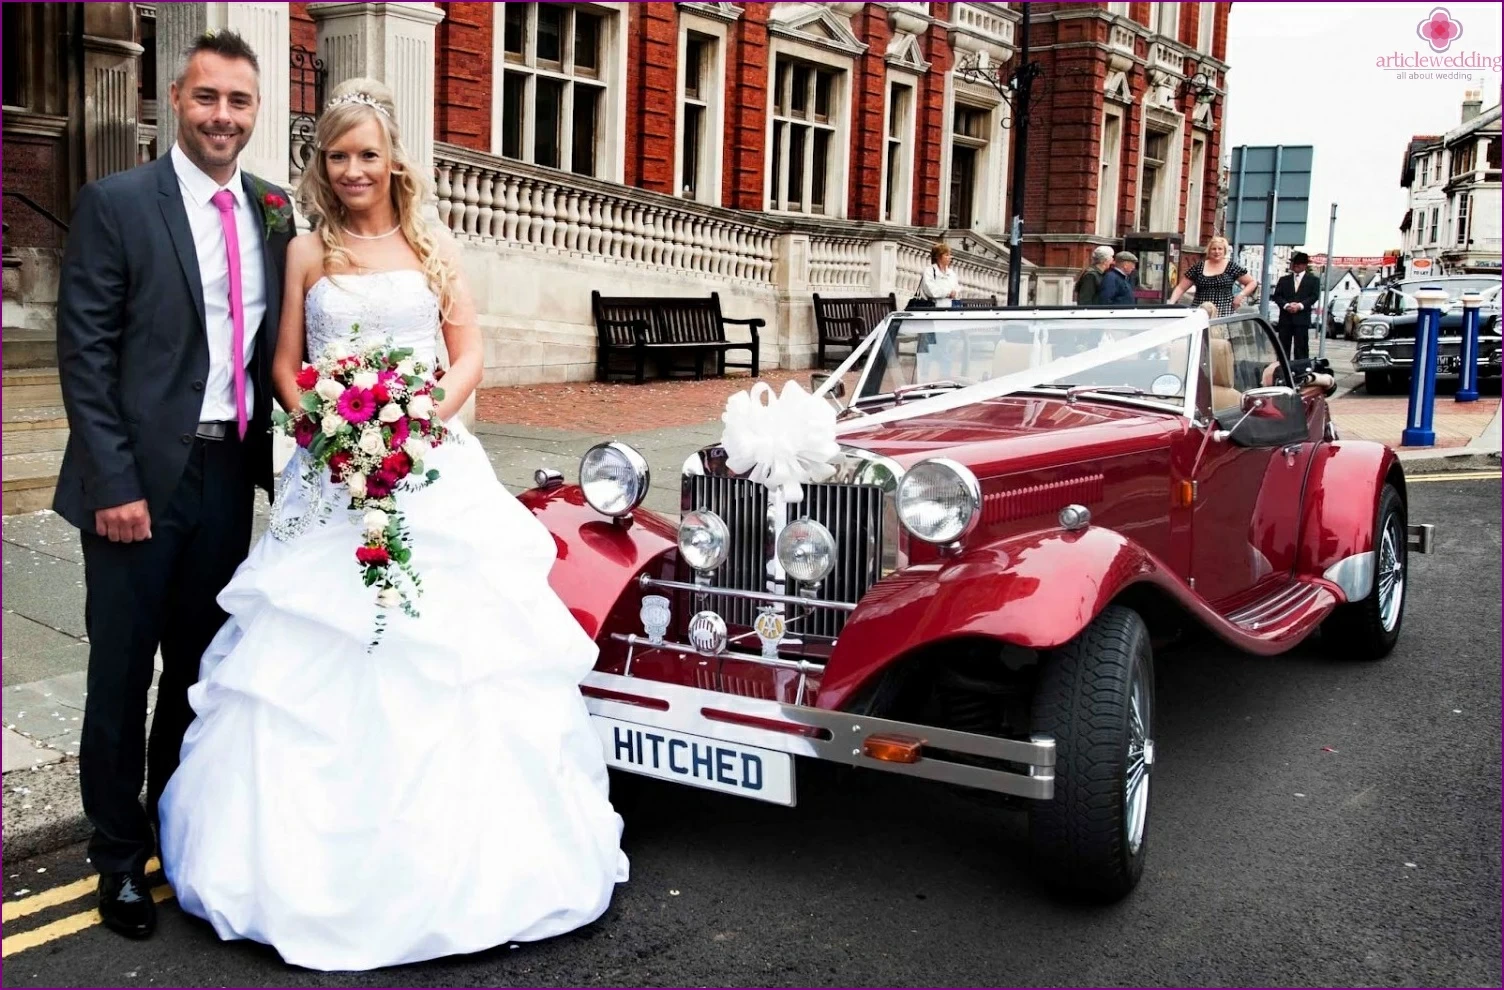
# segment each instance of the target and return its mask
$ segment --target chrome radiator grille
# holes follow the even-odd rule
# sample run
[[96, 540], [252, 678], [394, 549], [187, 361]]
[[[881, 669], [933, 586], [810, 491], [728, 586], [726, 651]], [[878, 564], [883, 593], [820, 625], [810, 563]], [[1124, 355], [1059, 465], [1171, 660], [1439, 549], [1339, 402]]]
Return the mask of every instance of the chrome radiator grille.
[[[769, 496], [764, 486], [745, 479], [693, 476], [689, 480], [692, 507], [712, 510], [726, 522], [732, 538], [728, 559], [711, 577], [711, 586], [753, 591], [769, 591], [768, 565], [773, 556], [777, 531], [789, 519], [807, 516], [828, 528], [836, 542], [836, 561], [830, 573], [816, 589], [820, 599], [856, 603], [878, 578], [883, 549], [883, 492], [878, 487], [846, 484], [805, 484], [803, 502], [787, 508], [787, 518], [772, 525], [767, 521]], [[848, 613], [821, 609], [791, 624], [790, 636], [809, 635], [833, 637], [839, 634]], [[758, 613], [758, 603], [710, 594], [711, 604], [731, 625], [750, 626]]]

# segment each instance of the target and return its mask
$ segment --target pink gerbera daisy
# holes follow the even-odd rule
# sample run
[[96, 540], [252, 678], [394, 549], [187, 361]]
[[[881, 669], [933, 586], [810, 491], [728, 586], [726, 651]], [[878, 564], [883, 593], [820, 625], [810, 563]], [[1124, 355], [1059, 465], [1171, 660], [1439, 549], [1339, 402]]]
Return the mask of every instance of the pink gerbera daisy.
[[345, 390], [338, 400], [337, 407], [340, 416], [348, 423], [364, 423], [371, 419], [376, 410], [375, 398], [369, 390], [352, 387]]

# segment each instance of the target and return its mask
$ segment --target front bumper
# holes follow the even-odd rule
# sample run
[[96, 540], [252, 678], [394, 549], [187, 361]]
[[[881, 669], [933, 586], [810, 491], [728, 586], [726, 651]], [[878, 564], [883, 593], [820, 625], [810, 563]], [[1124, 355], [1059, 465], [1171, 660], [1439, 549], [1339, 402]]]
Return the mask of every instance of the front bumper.
[[[1053, 798], [1055, 742], [1045, 736], [1022, 741], [740, 696], [644, 678], [592, 671], [581, 684], [587, 707], [593, 716], [802, 757], [913, 776], [980, 790], [1044, 801]], [[693, 785], [701, 782], [686, 774], [681, 782]], [[645, 774], [648, 770], [622, 766]]]
[[[1361, 343], [1354, 355], [1352, 367], [1355, 372], [1398, 370], [1410, 370], [1414, 365], [1415, 339], [1400, 338]], [[1461, 342], [1456, 338], [1443, 338], [1439, 343], [1437, 377], [1455, 377], [1460, 374]], [[1493, 377], [1501, 375], [1501, 350], [1500, 337], [1480, 339], [1478, 368], [1481, 376]]]

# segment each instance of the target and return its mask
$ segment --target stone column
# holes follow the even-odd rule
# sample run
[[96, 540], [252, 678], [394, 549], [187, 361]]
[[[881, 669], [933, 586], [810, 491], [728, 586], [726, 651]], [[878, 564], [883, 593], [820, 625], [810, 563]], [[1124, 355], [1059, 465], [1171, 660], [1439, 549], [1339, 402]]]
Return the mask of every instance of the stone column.
[[430, 2], [345, 3], [317, 2], [306, 5], [317, 25], [318, 54], [327, 68], [327, 92], [331, 94], [346, 79], [365, 76], [383, 81], [394, 93], [399, 125], [407, 151], [426, 176], [433, 176], [433, 164], [436, 44], [436, 26], [445, 14]]
[[166, 154], [175, 140], [177, 124], [170, 97], [170, 87], [182, 68], [183, 53], [205, 30], [234, 30], [246, 39], [257, 55], [261, 81], [261, 105], [255, 130], [241, 157], [242, 167], [271, 182], [285, 186], [289, 183], [290, 52], [290, 21], [286, 2], [212, 2], [208, 3], [161, 3], [157, 5], [158, 80], [158, 155]]
[[139, 62], [144, 48], [134, 41], [134, 14], [129, 3], [83, 4], [83, 135], [85, 154], [85, 179], [90, 181], [134, 167], [137, 155], [138, 91]]

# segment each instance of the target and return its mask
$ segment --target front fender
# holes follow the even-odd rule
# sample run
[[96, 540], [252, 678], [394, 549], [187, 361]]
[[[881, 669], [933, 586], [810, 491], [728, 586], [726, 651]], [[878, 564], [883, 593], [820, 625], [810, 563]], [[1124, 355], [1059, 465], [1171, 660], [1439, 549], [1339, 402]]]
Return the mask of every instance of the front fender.
[[1307, 482], [1296, 576], [1323, 578], [1340, 588], [1349, 602], [1366, 597], [1371, 589], [1374, 570], [1371, 556], [1377, 520], [1378, 499], [1385, 481], [1393, 479], [1402, 499], [1407, 500], [1402, 466], [1394, 452], [1384, 444], [1368, 441], [1338, 441], [1320, 445], [1315, 453]]
[[953, 560], [910, 567], [873, 587], [850, 618], [826, 667], [818, 704], [822, 707], [840, 708], [866, 683], [896, 659], [921, 646], [952, 638], [980, 636], [1038, 650], [1055, 648], [1071, 640], [1125, 588], [1138, 581], [1150, 580], [1194, 608], [1194, 595], [1149, 552], [1115, 530], [1090, 527], [1080, 532], [1049, 531], [1013, 537], [967, 551]]
[[558, 556], [549, 576], [550, 585], [591, 638], [599, 637], [613, 609], [635, 579], [664, 553], [677, 546], [677, 529], [651, 512], [639, 511], [628, 525], [614, 522], [587, 505], [580, 487], [571, 485], [550, 489], [530, 489], [517, 497], [546, 527], [555, 541]]

